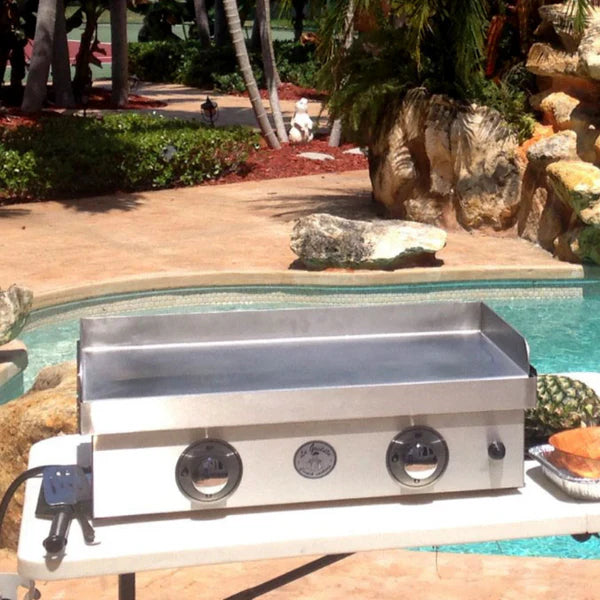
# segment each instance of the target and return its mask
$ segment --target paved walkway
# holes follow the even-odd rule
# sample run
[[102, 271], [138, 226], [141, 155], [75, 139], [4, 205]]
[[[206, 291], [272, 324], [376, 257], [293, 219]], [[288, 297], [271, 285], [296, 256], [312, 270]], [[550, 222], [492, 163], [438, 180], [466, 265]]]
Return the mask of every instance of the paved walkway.
[[[0, 288], [18, 282], [34, 289], [38, 305], [94, 293], [176, 285], [267, 282], [380, 283], [501, 276], [580, 276], [581, 267], [559, 263], [544, 251], [521, 240], [451, 231], [446, 248], [437, 255], [444, 262], [440, 267], [389, 272], [357, 273], [335, 271], [309, 273], [289, 268], [295, 258], [288, 245], [294, 218], [319, 211], [354, 217], [373, 216], [367, 172], [355, 172], [241, 184], [209, 186], [135, 194], [123, 194], [65, 202], [47, 202], [0, 207]], [[140, 600], [243, 598], [260, 598], [344, 600], [351, 598], [389, 600], [400, 598], [480, 600], [491, 599], [545, 600], [570, 598], [591, 599], [600, 596], [597, 562], [589, 561], [428, 554], [394, 550], [355, 554], [300, 578], [286, 577], [288, 582], [247, 591], [310, 562], [308, 557], [147, 573], [139, 576]], [[44, 600], [87, 598], [97, 600], [116, 599], [116, 576], [40, 585]], [[164, 114], [187, 116], [197, 112], [204, 95], [179, 86], [151, 86], [138, 91], [169, 101]], [[254, 123], [247, 99], [219, 96], [221, 122]], [[14, 555], [0, 553], [0, 570], [15, 569]], [[294, 103], [283, 103], [289, 116]]]

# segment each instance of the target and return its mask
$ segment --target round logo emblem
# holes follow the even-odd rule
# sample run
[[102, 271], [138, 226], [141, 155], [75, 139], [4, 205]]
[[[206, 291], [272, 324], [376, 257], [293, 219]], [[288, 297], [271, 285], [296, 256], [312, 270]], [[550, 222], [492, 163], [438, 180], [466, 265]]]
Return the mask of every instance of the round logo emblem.
[[301, 445], [296, 452], [294, 456], [294, 466], [298, 473], [304, 477], [314, 479], [325, 477], [334, 469], [337, 458], [334, 448], [329, 444], [322, 441], [314, 440]]

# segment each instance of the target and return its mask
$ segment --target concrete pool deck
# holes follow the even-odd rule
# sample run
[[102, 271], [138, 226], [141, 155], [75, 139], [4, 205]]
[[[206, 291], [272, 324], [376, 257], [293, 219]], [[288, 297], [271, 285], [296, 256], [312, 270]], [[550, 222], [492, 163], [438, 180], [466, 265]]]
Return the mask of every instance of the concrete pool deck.
[[369, 180], [366, 170], [295, 178], [96, 197], [60, 202], [56, 201], [0, 206], [0, 254], [2, 258], [0, 289], [17, 282], [34, 290], [37, 306], [106, 293], [194, 285], [278, 283], [340, 285], [367, 285], [449, 280], [509, 278], [575, 278], [584, 276], [583, 266], [559, 262], [542, 249], [521, 239], [457, 231], [449, 232], [447, 246], [437, 254], [442, 266], [391, 271], [338, 271], [310, 272], [289, 268], [296, 258], [288, 246], [294, 220], [301, 216], [321, 211], [348, 217], [374, 217]]
[[[444, 263], [439, 267], [382, 272], [331, 271], [312, 273], [289, 268], [295, 257], [289, 248], [289, 236], [295, 218], [320, 211], [351, 217], [373, 216], [367, 171], [341, 173], [277, 180], [116, 195], [70, 201], [21, 204], [0, 207], [0, 289], [16, 282], [32, 288], [39, 306], [106, 293], [192, 285], [286, 283], [337, 285], [367, 285], [450, 280], [509, 278], [580, 278], [586, 273], [581, 266], [557, 262], [545, 251], [520, 239], [450, 231], [447, 246], [437, 255]], [[439, 554], [393, 550], [354, 554], [299, 578], [283, 577], [278, 586], [266, 583], [295, 569], [299, 569], [317, 557], [304, 557], [153, 572], [138, 575], [139, 600], [173, 600], [185, 597], [202, 599], [237, 598], [345, 600], [349, 598], [395, 600], [400, 597], [418, 597], [424, 600], [562, 599], [592, 600], [600, 595], [600, 582], [596, 561]], [[44, 600], [56, 600], [76, 598], [111, 599], [117, 598], [117, 577], [107, 577], [38, 584]], [[154, 91], [169, 102], [164, 111], [175, 115], [196, 110], [202, 94], [193, 94], [178, 86], [157, 86]], [[248, 119], [249, 110], [246, 99], [227, 100], [219, 99], [222, 117]], [[14, 554], [0, 551], [0, 572], [16, 569]]]

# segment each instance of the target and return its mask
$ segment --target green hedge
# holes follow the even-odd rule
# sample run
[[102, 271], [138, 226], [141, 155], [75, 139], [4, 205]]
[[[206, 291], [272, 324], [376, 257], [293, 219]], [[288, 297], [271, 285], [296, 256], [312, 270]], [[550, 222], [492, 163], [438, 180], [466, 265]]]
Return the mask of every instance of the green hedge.
[[[245, 89], [238, 68], [233, 47], [212, 47], [204, 48], [195, 40], [177, 42], [170, 41], [154, 42], [141, 42], [129, 44], [129, 72], [143, 81], [180, 83], [198, 88], [213, 87], [226, 91]], [[275, 41], [274, 48], [281, 80], [305, 87], [316, 87], [316, 75], [320, 65], [315, 57], [315, 48], [313, 44], [302, 45], [288, 41]], [[264, 84], [260, 53], [251, 52], [250, 56], [254, 72], [259, 84]]]
[[36, 127], [23, 126], [2, 132], [0, 139], [0, 198], [6, 200], [41, 199], [52, 197], [71, 197], [112, 192], [117, 190], [132, 191], [194, 185], [234, 170], [247, 158], [249, 152], [258, 142], [258, 134], [247, 128], [237, 127], [216, 129], [194, 122], [131, 113], [106, 115], [102, 118], [70, 116], [42, 118]]

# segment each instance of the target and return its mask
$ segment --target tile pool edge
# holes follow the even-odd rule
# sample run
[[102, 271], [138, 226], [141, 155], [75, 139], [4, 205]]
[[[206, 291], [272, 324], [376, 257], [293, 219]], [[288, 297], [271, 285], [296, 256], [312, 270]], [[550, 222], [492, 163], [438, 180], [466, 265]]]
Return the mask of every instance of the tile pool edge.
[[264, 285], [314, 285], [348, 287], [402, 284], [515, 279], [584, 279], [590, 277], [600, 278], [600, 268], [564, 263], [550, 266], [485, 266], [477, 267], [415, 268], [393, 271], [323, 271], [317, 272], [293, 270], [241, 272], [229, 271], [186, 273], [163, 273], [147, 274], [103, 281], [36, 293], [35, 288], [33, 310], [99, 296], [157, 290], [192, 287]]

